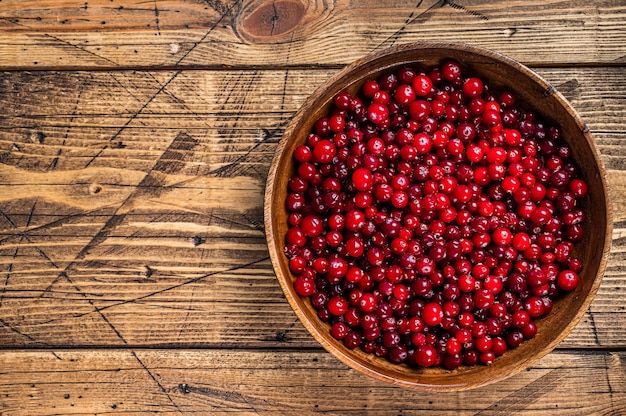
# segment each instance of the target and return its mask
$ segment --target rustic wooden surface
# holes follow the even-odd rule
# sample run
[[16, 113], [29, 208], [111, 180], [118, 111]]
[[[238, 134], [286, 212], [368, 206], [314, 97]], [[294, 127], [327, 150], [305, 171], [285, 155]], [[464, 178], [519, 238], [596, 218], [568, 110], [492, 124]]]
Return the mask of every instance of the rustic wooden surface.
[[[84, 1], [2, 0], [0, 4], [0, 209], [0, 412], [9, 415], [96, 414], [411, 414], [429, 411], [438, 414], [487, 415], [526, 414], [626, 414], [626, 116], [626, 7], [622, 1], [372, 1], [214, 1], [210, 0]], [[392, 387], [357, 374], [323, 351], [296, 319], [277, 284], [269, 262], [262, 224], [263, 188], [267, 170], [283, 128], [305, 98], [339, 68], [368, 53], [390, 45], [421, 40], [465, 41], [502, 52], [532, 67], [561, 91], [581, 114], [596, 137], [609, 177], [614, 207], [613, 248], [601, 289], [584, 319], [558, 349], [526, 372], [485, 388], [448, 394], [420, 393]]]

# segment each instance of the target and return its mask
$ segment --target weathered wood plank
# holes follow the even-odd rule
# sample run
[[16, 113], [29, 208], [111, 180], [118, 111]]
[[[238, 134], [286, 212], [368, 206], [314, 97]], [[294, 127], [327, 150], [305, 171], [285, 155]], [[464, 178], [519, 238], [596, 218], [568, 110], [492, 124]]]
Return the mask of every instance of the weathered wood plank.
[[314, 413], [352, 415], [393, 415], [426, 412], [455, 415], [499, 415], [506, 414], [539, 415], [620, 414], [626, 412], [626, 355], [622, 353], [568, 351], [548, 355], [530, 369], [497, 384], [473, 390], [454, 393], [419, 393], [378, 382], [348, 368], [325, 352], [219, 350], [84, 350], [6, 351], [0, 354], [0, 392], [3, 411], [12, 415], [89, 414], [140, 413], [157, 412], [161, 414], [279, 414], [294, 415]]
[[428, 40], [466, 42], [496, 50], [528, 64], [551, 65], [561, 63], [624, 64], [626, 55], [626, 12], [620, 0], [587, 1], [554, 1], [538, 3], [529, 0], [505, 1], [421, 1], [416, 4], [397, 0], [389, 2], [342, 0], [333, 2], [292, 0], [243, 2], [235, 1], [160, 0], [152, 2], [95, 0], [83, 2], [37, 0], [30, 1], [8, 0], [0, 5], [0, 69], [102, 68], [118, 68], [196, 66], [200, 67], [262, 65], [344, 65], [371, 52], [394, 44]]
[[[255, 151], [271, 156], [271, 144], [278, 140], [282, 128], [308, 95], [333, 74], [335, 70], [287, 70], [283, 71], [83, 72], [4, 73], [0, 78], [0, 103], [5, 112], [0, 116], [0, 152], [3, 162], [45, 172], [52, 168], [80, 169], [89, 163], [112, 165], [123, 162], [123, 168], [145, 171], [173, 140], [181, 132], [201, 141], [194, 150], [193, 160], [205, 174], [245, 155], [252, 145]], [[625, 68], [555, 68], [537, 70], [572, 102], [597, 138], [607, 168], [624, 169], [624, 160], [620, 150], [624, 142]]]
[[[312, 89], [330, 76], [335, 70], [243, 71], [217, 71], [4, 73], [0, 78], [0, 201], [0, 327], [3, 347], [20, 346], [152, 345], [261, 347], [265, 346], [312, 347], [318, 346], [296, 319], [282, 295], [268, 261], [262, 222], [262, 201], [265, 176], [282, 129]], [[539, 71], [570, 99], [595, 133], [609, 171], [616, 223], [613, 250], [603, 285], [588, 314], [562, 347], [622, 347], [626, 338], [626, 309], [622, 299], [626, 281], [624, 265], [626, 181], [624, 156], [626, 79], [622, 68], [554, 68]]]

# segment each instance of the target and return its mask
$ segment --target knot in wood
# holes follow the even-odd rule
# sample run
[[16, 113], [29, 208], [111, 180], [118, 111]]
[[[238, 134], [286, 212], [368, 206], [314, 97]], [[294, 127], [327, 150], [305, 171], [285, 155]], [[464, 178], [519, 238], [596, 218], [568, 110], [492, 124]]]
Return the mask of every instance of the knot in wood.
[[302, 20], [306, 13], [306, 7], [298, 0], [280, 0], [266, 1], [255, 2], [250, 6], [243, 10], [239, 17], [236, 30], [249, 41], [259, 43], [278, 40], [283, 35], [292, 32]]
[[93, 183], [89, 185], [89, 193], [93, 195], [100, 193], [103, 190], [102, 186], [97, 183]]

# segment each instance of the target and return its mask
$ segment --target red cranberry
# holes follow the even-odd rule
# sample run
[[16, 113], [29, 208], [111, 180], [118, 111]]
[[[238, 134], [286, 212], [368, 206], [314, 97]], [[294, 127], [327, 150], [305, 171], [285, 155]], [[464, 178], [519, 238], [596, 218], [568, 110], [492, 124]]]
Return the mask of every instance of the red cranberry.
[[479, 96], [483, 93], [484, 85], [481, 79], [474, 77], [465, 80], [462, 87], [463, 92], [467, 97], [472, 98]]
[[449, 61], [444, 63], [441, 69], [443, 78], [451, 82], [455, 81], [460, 80], [461, 74], [461, 69], [458, 63], [453, 61]]
[[422, 313], [422, 318], [427, 325], [433, 326], [438, 325], [442, 320], [444, 316], [442, 306], [436, 303], [429, 303], [424, 306]]
[[559, 273], [557, 279], [557, 283], [559, 288], [566, 291], [571, 291], [573, 290], [578, 286], [579, 278], [577, 273], [571, 270], [564, 270]]
[[435, 349], [430, 345], [423, 345], [417, 348], [415, 360], [418, 366], [425, 367], [430, 367], [436, 364], [437, 358], [437, 353]]

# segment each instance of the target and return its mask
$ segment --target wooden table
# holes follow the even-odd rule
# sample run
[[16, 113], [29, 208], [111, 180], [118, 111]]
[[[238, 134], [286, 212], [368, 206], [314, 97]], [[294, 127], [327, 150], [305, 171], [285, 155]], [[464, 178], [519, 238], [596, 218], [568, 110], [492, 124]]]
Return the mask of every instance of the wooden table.
[[[626, 5], [622, 0], [541, 2], [527, 0], [509, 1], [354, 1], [87, 0], [83, 1], [3, 0], [0, 6], [0, 249], [0, 410], [6, 415], [97, 414], [363, 414], [404, 415], [421, 413], [475, 415], [626, 414], [626, 105]], [[600, 291], [582, 322], [555, 351], [521, 374], [488, 387], [457, 393], [422, 393], [386, 385], [351, 370], [321, 348], [303, 328], [283, 296], [268, 258], [262, 215], [264, 185], [269, 164], [284, 127], [306, 97], [336, 71], [359, 57], [392, 45], [422, 40], [463, 41], [505, 53], [536, 70], [568, 98], [594, 133], [609, 173], [615, 220], [612, 253]]]

